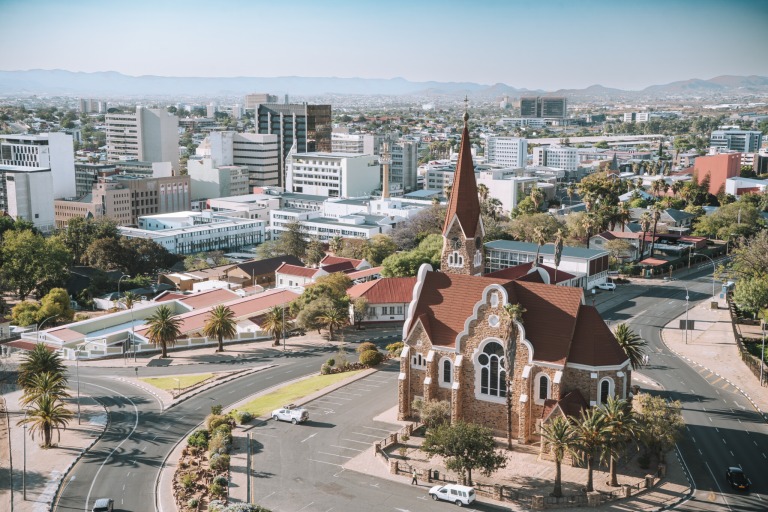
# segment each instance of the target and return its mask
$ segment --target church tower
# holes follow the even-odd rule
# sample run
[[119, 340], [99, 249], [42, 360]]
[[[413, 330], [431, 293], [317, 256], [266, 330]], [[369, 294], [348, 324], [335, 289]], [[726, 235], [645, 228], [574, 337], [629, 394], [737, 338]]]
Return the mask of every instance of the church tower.
[[441, 260], [441, 271], [445, 273], [471, 275], [482, 275], [484, 266], [484, 247], [482, 242], [484, 233], [480, 212], [480, 206], [472, 158], [468, 127], [468, 113], [465, 105], [464, 124], [456, 170], [442, 234], [444, 243]]

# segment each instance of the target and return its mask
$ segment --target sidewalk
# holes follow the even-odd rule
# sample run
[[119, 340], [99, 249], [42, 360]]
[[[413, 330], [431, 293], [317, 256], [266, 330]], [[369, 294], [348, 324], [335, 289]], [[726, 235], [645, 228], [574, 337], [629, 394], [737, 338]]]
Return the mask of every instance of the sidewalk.
[[664, 327], [661, 332], [662, 339], [672, 351], [691, 363], [693, 367], [714, 385], [734, 387], [736, 391], [746, 396], [752, 405], [768, 422], [768, 388], [760, 386], [759, 381], [741, 360], [733, 332], [729, 310], [724, 299], [718, 299], [718, 310], [710, 310], [710, 300], [706, 300], [688, 310], [688, 320], [694, 322], [694, 328], [688, 331], [688, 341], [685, 343], [685, 331], [678, 328], [681, 320], [687, 319], [684, 313]]

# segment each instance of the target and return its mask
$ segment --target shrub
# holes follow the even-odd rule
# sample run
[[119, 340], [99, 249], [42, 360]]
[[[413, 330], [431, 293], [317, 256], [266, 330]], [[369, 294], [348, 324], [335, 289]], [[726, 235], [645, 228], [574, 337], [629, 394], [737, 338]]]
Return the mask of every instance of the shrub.
[[225, 424], [229, 424], [230, 420], [229, 416], [219, 415], [215, 415], [211, 414], [206, 417], [205, 422], [206, 428], [210, 431], [214, 430], [221, 425]]
[[190, 473], [186, 473], [181, 477], [180, 481], [182, 486], [187, 490], [189, 490], [193, 488], [196, 479], [194, 475]]
[[213, 480], [213, 482], [218, 484], [222, 486], [227, 486], [228, 482], [227, 478], [222, 475], [218, 475], [220, 476], [216, 476]]
[[255, 504], [241, 503], [226, 505], [220, 501], [215, 500], [210, 502], [208, 508], [209, 512], [271, 512], [270, 510]]
[[214, 481], [214, 482], [210, 484], [209, 489], [210, 494], [213, 496], [221, 496], [225, 495], [226, 487]]
[[191, 498], [191, 499], [187, 501], [187, 506], [190, 508], [195, 509], [197, 508], [199, 504], [199, 500], [196, 498]]
[[325, 364], [329, 366], [329, 367], [333, 367], [335, 364], [335, 359], [333, 358], [329, 358], [326, 362]]
[[221, 454], [228, 453], [230, 449], [232, 440], [232, 436], [223, 431], [217, 431], [212, 435], [210, 440], [208, 444], [208, 449], [211, 454], [215, 454], [216, 453]]
[[362, 352], [360, 356], [360, 363], [367, 365], [372, 367], [378, 365], [383, 359], [383, 355], [377, 350], [367, 350], [369, 351]]
[[327, 375], [331, 373], [331, 368], [329, 365], [325, 364], [324, 363], [321, 367], [320, 371], [321, 375]]
[[413, 408], [418, 411], [421, 422], [425, 424], [429, 428], [433, 428], [443, 424], [450, 423], [451, 412], [450, 405], [448, 401], [429, 400], [427, 403], [419, 399], [414, 399]]
[[377, 348], [375, 344], [371, 342], [364, 342], [357, 347], [356, 351], [359, 355], [367, 351], [373, 350], [377, 350]]
[[216, 416], [221, 415], [223, 407], [221, 405], [217, 404], [211, 406], [211, 415], [212, 415]]
[[230, 456], [227, 454], [219, 454], [217, 453], [212, 455], [209, 463], [211, 470], [222, 472], [228, 470], [230, 466]]
[[197, 448], [208, 449], [209, 435], [208, 430], [204, 430], [200, 429], [202, 430], [198, 430], [191, 435], [188, 440], [188, 445]]
[[240, 424], [244, 424], [248, 423], [253, 420], [253, 416], [250, 412], [246, 411], [241, 411], [236, 413], [236, 418], [238, 423]]
[[388, 345], [385, 347], [389, 354], [396, 357], [401, 353], [404, 346], [404, 344], [401, 340], [400, 342], [392, 343]]

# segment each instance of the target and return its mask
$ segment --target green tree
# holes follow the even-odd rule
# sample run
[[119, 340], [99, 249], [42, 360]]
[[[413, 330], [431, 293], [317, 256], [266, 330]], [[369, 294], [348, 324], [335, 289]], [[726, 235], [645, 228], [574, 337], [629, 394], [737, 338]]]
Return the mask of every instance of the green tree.
[[637, 398], [640, 410], [639, 417], [640, 428], [638, 434], [641, 442], [649, 454], [656, 456], [660, 462], [664, 462], [666, 453], [672, 449], [680, 436], [684, 425], [681, 411], [682, 407], [680, 401], [668, 401], [659, 396], [655, 396], [642, 392]]
[[577, 436], [576, 447], [585, 458], [587, 463], [587, 475], [586, 492], [594, 492], [593, 478], [593, 474], [596, 455], [605, 442], [606, 438], [606, 427], [603, 414], [598, 408], [590, 408], [585, 411], [582, 411], [580, 419], [575, 422], [574, 426]]
[[[319, 297], [300, 306], [296, 306], [296, 324], [301, 328], [307, 330], [317, 330], [319, 335], [322, 325], [318, 319], [324, 311], [336, 307], [333, 301], [327, 297]], [[297, 299], [296, 304], [300, 303]]]
[[325, 310], [317, 317], [317, 321], [329, 330], [329, 340], [334, 342], [334, 329], [340, 329], [349, 323], [349, 319], [346, 310], [338, 307], [333, 307]]
[[118, 300], [124, 305], [127, 310], [132, 310], [135, 304], [140, 301], [140, 297], [134, 292], [129, 291], [122, 294], [124, 295]]
[[649, 257], [653, 257], [656, 239], [656, 234], [658, 222], [661, 216], [661, 212], [660, 208], [655, 204], [652, 213], [653, 224], [653, 228], [651, 240], [651, 248]]
[[752, 313], [755, 318], [760, 310], [768, 306], [768, 277], [748, 277], [737, 280], [733, 295], [733, 301], [738, 305], [740, 309], [746, 312]]
[[425, 425], [428, 430], [443, 425], [449, 425], [451, 418], [451, 405], [449, 401], [445, 400], [440, 401], [434, 399], [426, 401], [416, 397], [413, 402], [413, 409], [417, 411], [419, 416], [419, 420]]
[[[640, 259], [643, 259], [645, 252], [646, 239], [646, 235], [650, 227], [653, 222], [653, 219], [650, 213], [646, 210], [641, 216], [639, 223], [642, 232], [642, 236], [640, 248]], [[650, 242], [653, 243], [653, 240]]]
[[180, 331], [181, 319], [175, 317], [169, 306], [160, 306], [148, 320], [149, 328], [147, 332], [148, 336], [150, 342], [156, 345], [160, 345], [162, 351], [161, 358], [167, 358], [168, 354], [167, 350], [168, 346], [174, 346], [178, 337], [181, 335]]
[[411, 250], [393, 254], [387, 257], [382, 263], [382, 275], [386, 277], [402, 277], [415, 276], [418, 270], [423, 263], [428, 263], [434, 267], [439, 269], [443, 243], [442, 235], [436, 234], [432, 234], [423, 239], [416, 248]]
[[307, 265], [314, 266], [318, 265], [321, 260], [325, 257], [325, 251], [322, 243], [317, 238], [313, 238], [309, 243], [307, 247], [305, 261]]
[[630, 253], [632, 247], [631, 243], [624, 239], [616, 238], [618, 239], [609, 240], [604, 243], [604, 247], [610, 254], [612, 259], [617, 262], [620, 262], [620, 259], [627, 257]]
[[25, 389], [30, 389], [35, 376], [47, 373], [54, 375], [59, 375], [63, 377], [65, 382], [66, 369], [59, 354], [51, 350], [44, 343], [37, 343], [33, 349], [25, 354], [19, 366], [18, 375], [18, 382], [19, 386]]
[[269, 333], [274, 337], [274, 344], [275, 346], [279, 345], [281, 335], [284, 330], [286, 313], [283, 307], [279, 306], [273, 306], [264, 316], [260, 324], [261, 329]]
[[43, 395], [29, 406], [27, 417], [19, 421], [18, 424], [29, 424], [32, 438], [37, 434], [41, 434], [43, 438], [43, 447], [48, 448], [52, 447], [52, 436], [54, 428], [60, 437], [60, 433], [61, 429], [66, 427], [73, 415], [60, 401], [51, 396]]
[[768, 277], [768, 230], [761, 230], [752, 237], [739, 239], [736, 244], [736, 248], [731, 252], [732, 262], [732, 267], [740, 277]]
[[68, 392], [67, 384], [67, 380], [63, 373], [51, 372], [35, 373], [29, 381], [20, 402], [23, 407], [27, 407], [37, 401], [43, 396], [47, 396], [60, 401], [71, 396]]
[[0, 246], [0, 282], [4, 281], [6, 286], [16, 292], [20, 299], [24, 300], [31, 292], [36, 291], [41, 295], [52, 288], [65, 284], [69, 274], [69, 267], [72, 257], [60, 241], [54, 238], [45, 239], [44, 237], [29, 230], [19, 231], [11, 230], [4, 233]]
[[63, 244], [72, 255], [74, 263], [82, 265], [88, 264], [86, 255], [88, 247], [96, 240], [101, 239], [107, 239], [115, 243], [119, 236], [117, 224], [114, 220], [106, 218], [97, 220], [88, 218], [76, 217], [68, 221], [67, 228], [58, 233], [57, 235]]
[[562, 485], [561, 466], [564, 458], [567, 453], [574, 453], [577, 439], [577, 435], [571, 423], [561, 416], [557, 416], [553, 420], [543, 423], [541, 429], [541, 435], [544, 442], [544, 449], [551, 451], [556, 467], [556, 471], [554, 487], [552, 495], [558, 498], [562, 496]]
[[398, 248], [404, 251], [407, 251], [415, 248], [426, 238], [430, 235], [441, 235], [446, 213], [446, 207], [442, 205], [437, 204], [423, 210], [413, 217], [401, 223], [392, 230], [391, 237]]
[[234, 312], [227, 306], [221, 305], [217, 305], [210, 311], [207, 319], [204, 325], [203, 330], [204, 335], [208, 337], [215, 337], [218, 341], [218, 352], [224, 352], [223, 339], [226, 338], [233, 339], [237, 334], [236, 323], [234, 319]]
[[292, 255], [304, 260], [306, 256], [306, 252], [308, 244], [304, 239], [303, 235], [301, 232], [301, 223], [297, 221], [292, 221], [285, 224], [286, 231], [282, 232], [278, 239], [282, 254]]
[[257, 246], [256, 250], [256, 254], [259, 259], [267, 259], [279, 256], [283, 256], [282, 248], [278, 240], [266, 240]]
[[614, 397], [608, 397], [607, 403], [601, 405], [601, 410], [605, 426], [606, 446], [609, 450], [605, 451], [609, 460], [610, 485], [614, 487], [618, 486], [616, 463], [621, 450], [624, 449], [629, 441], [637, 437], [639, 430], [637, 419], [628, 401], [624, 399], [618, 399]]
[[67, 292], [64, 288], [53, 288], [50, 292], [43, 297], [41, 301], [41, 307], [38, 313], [38, 321], [43, 321], [45, 318], [52, 317], [51, 321], [56, 323], [61, 322], [66, 323], [71, 322], [74, 316], [74, 311], [71, 306], [70, 302], [70, 298]]
[[365, 258], [372, 266], [380, 265], [385, 259], [396, 251], [398, 247], [390, 236], [385, 234], [377, 234], [372, 237], [367, 247]]
[[428, 430], [422, 449], [431, 456], [437, 455], [445, 458], [447, 469], [457, 471], [462, 477], [467, 474], [467, 484], [472, 486], [472, 471], [477, 470], [483, 475], [488, 476], [498, 469], [506, 467], [506, 459], [503, 453], [495, 451], [495, 444], [491, 430], [480, 425], [458, 421], [452, 425], [444, 424]]
[[358, 330], [361, 328], [361, 324], [363, 320], [367, 317], [368, 312], [369, 302], [365, 297], [358, 297], [352, 301], [353, 314], [355, 326], [356, 326]]
[[628, 324], [622, 323], [616, 326], [614, 333], [617, 342], [630, 361], [630, 365], [634, 369], [641, 367], [647, 344], [647, 342], [629, 328]]
[[39, 314], [40, 306], [37, 302], [31, 301], [23, 301], [16, 304], [12, 309], [12, 321], [14, 325], [25, 327], [31, 325], [36, 324]]
[[718, 208], [714, 213], [699, 218], [695, 224], [694, 233], [701, 236], [715, 237], [722, 240], [735, 236], [751, 236], [760, 230], [764, 228], [765, 224], [756, 208], [747, 201], [738, 201]]
[[553, 239], [556, 232], [565, 227], [556, 218], [548, 213], [537, 213], [529, 215], [522, 215], [514, 218], [511, 222], [509, 227], [509, 231], [512, 236], [520, 241], [533, 242], [535, 233], [537, 229], [541, 230], [547, 240]]

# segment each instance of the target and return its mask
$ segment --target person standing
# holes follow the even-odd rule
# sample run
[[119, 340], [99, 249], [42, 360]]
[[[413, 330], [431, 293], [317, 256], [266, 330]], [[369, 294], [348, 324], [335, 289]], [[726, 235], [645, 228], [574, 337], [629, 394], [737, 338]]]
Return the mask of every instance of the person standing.
[[412, 478], [411, 485], [418, 485], [417, 478], [418, 474], [416, 468], [413, 468], [412, 471]]

